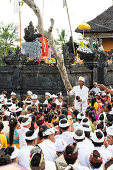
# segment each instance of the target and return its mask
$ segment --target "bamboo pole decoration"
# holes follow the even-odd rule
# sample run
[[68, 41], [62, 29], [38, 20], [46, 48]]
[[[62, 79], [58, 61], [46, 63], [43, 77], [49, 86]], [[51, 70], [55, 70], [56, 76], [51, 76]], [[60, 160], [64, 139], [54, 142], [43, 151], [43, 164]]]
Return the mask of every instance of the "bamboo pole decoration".
[[74, 54], [75, 54], [75, 50], [73, 37], [71, 25], [69, 14], [68, 5], [67, 6], [67, 1], [65, 0], [67, 13], [68, 17], [69, 25], [71, 34], [73, 47]]
[[19, 9], [19, 18], [20, 30], [20, 51], [21, 49], [21, 11]]

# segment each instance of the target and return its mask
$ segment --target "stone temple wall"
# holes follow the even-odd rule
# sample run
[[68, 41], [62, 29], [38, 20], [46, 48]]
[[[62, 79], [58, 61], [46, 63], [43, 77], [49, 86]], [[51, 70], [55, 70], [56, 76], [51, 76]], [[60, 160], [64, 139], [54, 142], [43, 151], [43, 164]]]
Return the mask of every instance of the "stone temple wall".
[[[14, 91], [21, 96], [25, 95], [28, 90], [32, 91], [38, 95], [43, 95], [47, 91], [51, 93], [51, 94], [55, 93], [55, 94], [61, 91], [65, 97], [67, 94], [64, 85], [58, 70], [56, 66], [52, 66], [41, 64], [36, 64], [34, 65], [27, 65], [15, 66], [11, 65], [3, 66], [0, 67], [0, 91], [5, 90], [9, 93], [12, 91]], [[87, 87], [91, 88], [94, 81], [96, 81], [99, 83], [104, 83], [102, 82], [101, 81], [101, 77], [98, 77], [98, 63], [97, 63], [92, 67], [88, 67], [84, 65], [72, 65], [71, 68], [67, 68], [68, 75], [71, 83], [72, 85], [73, 86], [77, 84], [78, 77], [81, 76], [85, 77], [86, 81], [85, 83]], [[110, 84], [113, 88], [113, 65], [109, 66], [104, 67], [104, 81], [106, 85]]]

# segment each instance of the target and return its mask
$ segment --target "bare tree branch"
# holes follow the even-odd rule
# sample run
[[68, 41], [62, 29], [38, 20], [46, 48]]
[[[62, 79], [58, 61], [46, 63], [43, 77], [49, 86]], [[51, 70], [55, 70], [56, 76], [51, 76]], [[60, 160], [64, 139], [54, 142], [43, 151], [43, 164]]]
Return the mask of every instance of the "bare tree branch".
[[48, 40], [52, 50], [52, 53], [57, 60], [57, 66], [59, 70], [61, 76], [64, 83], [64, 85], [66, 89], [67, 90], [71, 88], [72, 88], [72, 87], [69, 80], [66, 68], [64, 64], [64, 58], [62, 53], [60, 52], [59, 52], [54, 43], [54, 39], [52, 33], [53, 28], [54, 24], [54, 20], [52, 18], [51, 21], [51, 25], [48, 30], [49, 31], [45, 31], [42, 27], [42, 20], [40, 12], [40, 10], [34, 1], [35, 0], [23, 0], [34, 12], [38, 19], [38, 25], [37, 27], [40, 34], [41, 32], [41, 35], [43, 30], [43, 37], [44, 35]]

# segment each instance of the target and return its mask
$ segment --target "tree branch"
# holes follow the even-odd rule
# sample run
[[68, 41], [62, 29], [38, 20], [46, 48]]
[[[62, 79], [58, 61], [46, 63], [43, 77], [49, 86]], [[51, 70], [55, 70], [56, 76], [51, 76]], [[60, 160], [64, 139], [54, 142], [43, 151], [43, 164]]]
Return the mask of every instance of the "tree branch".
[[42, 30], [43, 32], [43, 36], [47, 38], [51, 47], [52, 51], [52, 52], [54, 56], [57, 60], [57, 66], [59, 70], [61, 76], [64, 83], [64, 85], [66, 89], [67, 90], [71, 88], [72, 88], [72, 87], [69, 80], [65, 65], [64, 64], [64, 59], [63, 54], [59, 52], [54, 43], [54, 39], [52, 33], [53, 28], [54, 24], [54, 20], [52, 18], [51, 20], [51, 24], [48, 30], [49, 31], [45, 31], [42, 27], [42, 20], [40, 12], [40, 10], [36, 4], [35, 4], [34, 0], [23, 0], [34, 12], [38, 19], [38, 23], [37, 27], [40, 34], [42, 34]]

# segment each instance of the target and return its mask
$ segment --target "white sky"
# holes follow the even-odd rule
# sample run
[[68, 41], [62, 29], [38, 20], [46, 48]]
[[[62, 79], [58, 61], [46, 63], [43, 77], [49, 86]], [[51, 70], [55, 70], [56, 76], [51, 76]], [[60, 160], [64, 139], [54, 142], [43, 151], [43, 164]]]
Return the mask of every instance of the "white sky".
[[[86, 22], [95, 18], [95, 17], [103, 12], [112, 5], [112, 0], [67, 0], [69, 11], [70, 18], [74, 39], [76, 38], [76, 33], [74, 32], [78, 25], [82, 23], [83, 21], [87, 21]], [[57, 34], [56, 32], [56, 28], [60, 29], [64, 29], [68, 31], [69, 31], [69, 24], [68, 21], [67, 17], [66, 8], [63, 8], [63, 0], [39, 0], [35, 0], [41, 11], [44, 15], [43, 22], [44, 28], [46, 29], [49, 27], [50, 23], [50, 19], [51, 17], [54, 18], [55, 22], [55, 24], [53, 32], [54, 37], [56, 38]], [[18, 14], [14, 14], [14, 0], [11, 0], [12, 1], [10, 4], [10, 0], [6, 0], [0, 0], [1, 3], [0, 8], [0, 22], [8, 23], [12, 22], [17, 23], [19, 23], [19, 18]], [[29, 22], [32, 21], [35, 27], [37, 23], [37, 19], [35, 15], [29, 7], [25, 4], [21, 7], [21, 9], [22, 15], [21, 13], [22, 21], [22, 37], [24, 34], [24, 28], [28, 26]], [[44, 10], [43, 7], [43, 1], [44, 1]], [[70, 36], [70, 32], [69, 32], [69, 36]]]

